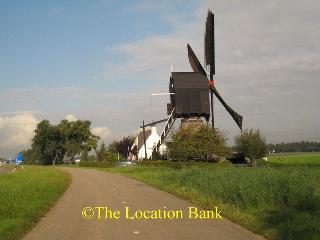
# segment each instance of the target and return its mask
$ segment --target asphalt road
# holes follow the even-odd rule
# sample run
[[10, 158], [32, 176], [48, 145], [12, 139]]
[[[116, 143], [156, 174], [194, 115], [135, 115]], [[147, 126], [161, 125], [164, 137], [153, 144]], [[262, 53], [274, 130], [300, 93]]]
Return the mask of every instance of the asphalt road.
[[[225, 219], [222, 220], [212, 219], [201, 220], [188, 218], [188, 208], [193, 205], [187, 201], [182, 200], [172, 195], [149, 186], [141, 182], [116, 174], [107, 173], [92, 169], [65, 168], [63, 169], [71, 174], [72, 181], [68, 189], [55, 205], [25, 237], [24, 240], [33, 240], [37, 239], [44, 240], [61, 240], [65, 239], [72, 240], [91, 240], [110, 239], [114, 240], [121, 239], [141, 239], [156, 240], [160, 239], [171, 240], [205, 239], [234, 240], [262, 240], [263, 238], [250, 232], [243, 228]], [[184, 215], [184, 219], [157, 219], [131, 220], [125, 218], [125, 207], [129, 207], [131, 211], [127, 214], [130, 218], [135, 211], [138, 210], [166, 209], [183, 210]], [[100, 210], [100, 219], [98, 219], [98, 209], [94, 211], [94, 217], [90, 219], [85, 219], [82, 215], [83, 208], [88, 206], [95, 207], [108, 207], [108, 210], [120, 211], [120, 219], [115, 219], [105, 218], [105, 209]], [[90, 209], [85, 212], [87, 216], [91, 216], [92, 211]]]

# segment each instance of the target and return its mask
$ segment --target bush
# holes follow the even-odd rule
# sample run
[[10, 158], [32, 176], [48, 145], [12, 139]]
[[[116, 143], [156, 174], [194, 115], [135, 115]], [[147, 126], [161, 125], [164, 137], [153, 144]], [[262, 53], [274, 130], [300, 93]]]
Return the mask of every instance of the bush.
[[247, 129], [240, 134], [241, 135], [236, 136], [235, 141], [235, 148], [237, 152], [243, 153], [246, 157], [250, 159], [251, 163], [254, 163], [256, 159], [260, 159], [265, 156], [266, 156], [267, 152], [267, 146], [265, 140], [265, 139], [259, 130]]
[[219, 160], [221, 156], [226, 156], [228, 153], [228, 149], [226, 145], [226, 139], [223, 133], [217, 129], [213, 129], [208, 126], [203, 125], [197, 128], [186, 127], [181, 128], [174, 134], [172, 138], [173, 142], [168, 145], [169, 154], [169, 158], [173, 160], [186, 160], [207, 161], [211, 161], [215, 162]]

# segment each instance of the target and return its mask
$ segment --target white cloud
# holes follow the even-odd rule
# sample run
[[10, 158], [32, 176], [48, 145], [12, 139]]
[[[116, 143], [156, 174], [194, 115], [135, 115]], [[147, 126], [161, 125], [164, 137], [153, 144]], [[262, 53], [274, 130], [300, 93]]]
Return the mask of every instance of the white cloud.
[[72, 114], [67, 114], [64, 119], [69, 121], [70, 122], [76, 121], [79, 119], [77, 118]]
[[0, 146], [2, 151], [6, 153], [6, 150], [18, 151], [29, 146], [32, 138], [38, 121], [33, 114], [19, 114], [14, 116], [0, 117]]
[[110, 129], [106, 127], [95, 127], [92, 129], [92, 133], [95, 135], [100, 137], [101, 139], [101, 140], [105, 141], [109, 136], [110, 138], [111, 133]]

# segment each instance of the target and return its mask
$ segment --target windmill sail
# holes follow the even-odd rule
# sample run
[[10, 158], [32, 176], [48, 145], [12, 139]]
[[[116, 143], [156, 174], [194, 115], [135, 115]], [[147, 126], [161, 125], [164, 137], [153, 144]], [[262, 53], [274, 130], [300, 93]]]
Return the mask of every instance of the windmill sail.
[[235, 111], [229, 106], [228, 105], [223, 99], [217, 90], [213, 85], [211, 88], [211, 89], [215, 95], [219, 100], [221, 103], [229, 113], [235, 121], [241, 130], [242, 130], [242, 125], [243, 117]]
[[199, 72], [205, 76], [206, 78], [207, 76], [206, 71], [204, 70], [202, 66], [192, 49], [190, 45], [188, 44], [187, 43], [188, 54], [189, 62], [194, 72]]
[[[235, 121], [239, 127], [241, 129], [242, 129], [242, 125], [243, 117], [233, 110], [223, 99], [217, 90], [213, 85], [210, 89], [215, 95], [219, 100]], [[203, 74], [203, 75], [207, 77], [206, 73], [198, 59], [192, 49], [188, 43], [187, 47], [188, 51], [188, 56], [190, 64], [194, 72], [199, 72]]]
[[205, 65], [206, 67], [210, 66], [210, 80], [214, 79], [213, 78], [213, 75], [215, 75], [215, 59], [214, 32], [214, 15], [209, 9], [206, 22], [206, 27], [204, 45], [205, 61]]

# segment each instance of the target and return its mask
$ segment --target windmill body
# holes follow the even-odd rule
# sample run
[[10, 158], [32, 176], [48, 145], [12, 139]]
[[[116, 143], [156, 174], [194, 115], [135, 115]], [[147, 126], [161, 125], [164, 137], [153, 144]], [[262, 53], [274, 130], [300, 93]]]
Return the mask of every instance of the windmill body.
[[173, 124], [177, 118], [182, 119], [182, 122], [186, 122], [190, 120], [205, 118], [208, 123], [210, 116], [212, 120], [212, 127], [214, 127], [213, 96], [215, 95], [216, 97], [235, 121], [239, 128], [242, 130], [242, 125], [243, 117], [231, 108], [224, 100], [216, 88], [213, 78], [215, 74], [215, 61], [214, 28], [214, 14], [209, 10], [207, 16], [205, 38], [204, 37], [205, 66], [208, 71], [205, 70], [189, 44], [187, 45], [188, 57], [193, 72], [172, 72], [169, 83], [170, 102], [167, 106], [167, 110], [169, 117], [166, 123], [160, 138], [159, 143], [155, 146], [154, 151], [157, 151], [164, 140]]
[[170, 95], [171, 100], [171, 104], [174, 109], [174, 114], [176, 118], [181, 118], [186, 119], [194, 117], [198, 118], [203, 117], [208, 121], [210, 116], [210, 110], [208, 92], [208, 82], [206, 77], [201, 74], [197, 72], [173, 72], [170, 77], [169, 92], [174, 94]]

